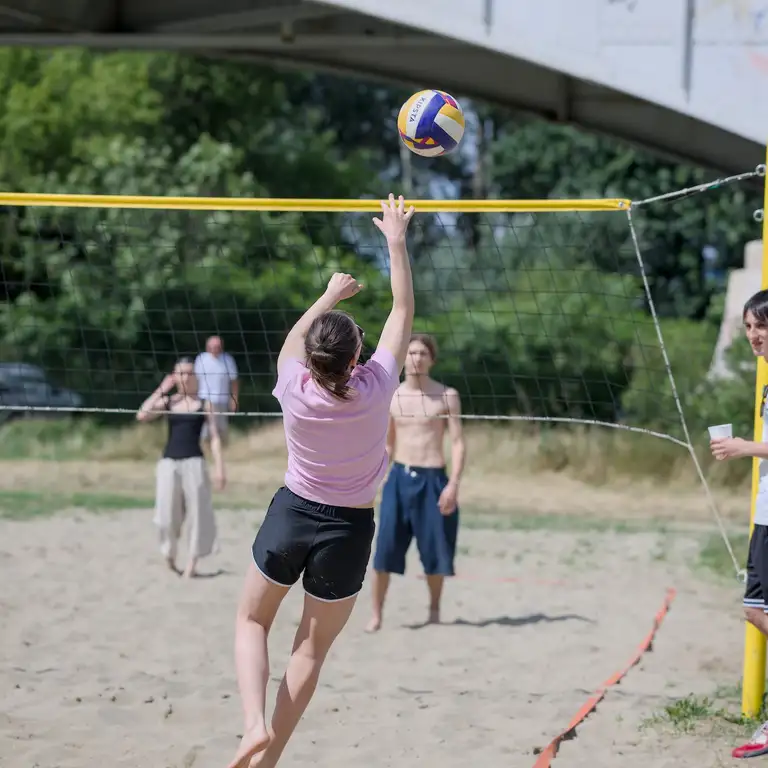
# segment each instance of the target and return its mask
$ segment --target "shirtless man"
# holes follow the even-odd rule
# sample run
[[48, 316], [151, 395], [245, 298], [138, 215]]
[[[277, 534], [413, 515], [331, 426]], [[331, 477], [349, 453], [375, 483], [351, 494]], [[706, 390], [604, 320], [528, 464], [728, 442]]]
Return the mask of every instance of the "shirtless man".
[[[439, 623], [441, 594], [445, 577], [453, 575], [459, 516], [457, 501], [460, 480], [465, 460], [465, 447], [460, 416], [460, 398], [458, 392], [430, 378], [428, 373], [435, 361], [436, 347], [434, 340], [426, 334], [414, 334], [411, 339], [404, 367], [405, 379], [394, 395], [390, 409], [387, 452], [392, 465], [382, 491], [377, 541], [373, 567], [373, 615], [365, 631], [374, 632], [381, 628], [383, 606], [392, 573], [404, 575], [406, 554], [414, 536], [428, 584], [430, 602], [427, 623]], [[443, 444], [446, 428], [451, 440], [451, 477], [446, 474]]]

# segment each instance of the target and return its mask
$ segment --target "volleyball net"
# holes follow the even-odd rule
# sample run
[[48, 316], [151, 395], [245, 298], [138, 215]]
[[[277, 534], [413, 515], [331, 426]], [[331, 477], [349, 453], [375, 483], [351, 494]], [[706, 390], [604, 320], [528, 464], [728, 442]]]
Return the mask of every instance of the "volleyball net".
[[[197, 357], [210, 336], [218, 336], [238, 368], [239, 398], [233, 421], [281, 416], [272, 394], [277, 356], [288, 329], [324, 289], [333, 271], [351, 272], [366, 288], [344, 307], [366, 331], [364, 357], [373, 350], [391, 304], [386, 244], [370, 220], [381, 212], [379, 200], [284, 200], [21, 194], [1, 193], [0, 198], [0, 413], [6, 420], [29, 414], [132, 415], [181, 356]], [[415, 330], [433, 335], [439, 351], [434, 376], [460, 391], [465, 420], [596, 426], [651, 435], [688, 449], [706, 488], [693, 443], [706, 438], [706, 425], [723, 421], [707, 377], [717, 334], [717, 325], [660, 317], [655, 294], [676, 289], [663, 283], [658, 262], [649, 269], [644, 253], [644, 208], [673, 205], [679, 199], [702, 193], [722, 194], [766, 172], [763, 165], [754, 171], [646, 200], [413, 201], [417, 211], [409, 232], [417, 308]], [[667, 252], [652, 258], [674, 260], [678, 255]]]
[[[325, 286], [333, 271], [349, 271], [365, 284], [365, 290], [345, 306], [366, 330], [366, 353], [372, 351], [391, 304], [386, 245], [370, 219], [381, 210], [377, 200], [292, 200], [0, 194], [0, 265], [2, 269], [0, 319], [0, 412], [7, 418], [30, 412], [131, 414], [181, 356], [197, 356], [209, 336], [218, 335], [238, 367], [240, 395], [234, 418], [281, 416], [272, 395], [277, 355], [287, 330]], [[713, 352], [713, 326], [659, 319], [643, 251], [643, 205], [673, 205], [675, 198], [701, 192], [722, 182], [652, 200], [419, 201], [409, 234], [417, 307], [415, 330], [433, 334], [440, 351], [436, 375], [461, 392], [465, 420], [585, 423], [645, 432], [688, 446], [683, 400], [696, 398]], [[756, 175], [757, 171], [727, 180], [733, 184]]]
[[[333, 271], [351, 272], [366, 288], [343, 306], [366, 331], [363, 359], [372, 352], [391, 305], [386, 243], [370, 220], [381, 212], [379, 200], [229, 199], [0, 193], [0, 424], [25, 416], [89, 415], [102, 420], [129, 418], [181, 357], [196, 357], [216, 335], [237, 366], [239, 394], [231, 425], [282, 416], [272, 396], [277, 356], [289, 328], [324, 289]], [[605, 429], [665, 440], [688, 452], [736, 573], [744, 577], [696, 452], [708, 441], [706, 426], [732, 419], [736, 435], [752, 432], [751, 395], [741, 381], [755, 366], [747, 345], [737, 341], [728, 352], [725, 379], [710, 376], [719, 324], [681, 318], [669, 308], [682, 288], [678, 269], [667, 268], [682, 256], [655, 250], [645, 211], [703, 194], [725, 195], [765, 174], [765, 165], [753, 171], [647, 199], [412, 201], [418, 211], [409, 228], [417, 311], [414, 331], [432, 334], [438, 349], [434, 377], [460, 391], [463, 420], [534, 426], [541, 438], [554, 426]], [[765, 641], [748, 630], [745, 658], [744, 713], [756, 712], [764, 690]], [[756, 237], [768, 243], [764, 210], [754, 212]], [[768, 366], [759, 362], [756, 393], [768, 384]], [[754, 421], [756, 434], [762, 419], [758, 395]], [[764, 258], [763, 287], [768, 287], [768, 258]]]

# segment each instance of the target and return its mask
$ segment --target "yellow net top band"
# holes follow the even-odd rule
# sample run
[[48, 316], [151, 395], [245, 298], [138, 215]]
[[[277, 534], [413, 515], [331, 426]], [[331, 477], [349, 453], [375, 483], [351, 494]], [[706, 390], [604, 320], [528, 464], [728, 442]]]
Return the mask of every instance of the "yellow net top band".
[[[120, 195], [40, 194], [32, 193], [0, 193], [0, 204], [9, 206], [32, 207], [134, 208], [145, 209], [226, 211], [299, 212], [364, 212], [375, 213], [381, 210], [380, 200], [358, 199], [229, 198]], [[624, 199], [573, 199], [569, 200], [420, 200], [406, 201], [406, 205], [414, 205], [418, 212], [493, 213], [582, 212], [628, 210], [632, 202]]]

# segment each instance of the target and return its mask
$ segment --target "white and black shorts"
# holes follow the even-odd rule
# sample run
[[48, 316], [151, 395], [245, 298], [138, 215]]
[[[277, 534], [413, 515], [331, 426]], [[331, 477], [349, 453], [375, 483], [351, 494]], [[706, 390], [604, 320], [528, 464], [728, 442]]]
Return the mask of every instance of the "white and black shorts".
[[768, 613], [768, 525], [755, 524], [751, 535], [747, 563], [747, 579], [743, 603], [746, 608], [759, 608]]
[[354, 597], [362, 588], [368, 565], [375, 529], [373, 509], [339, 507], [308, 500], [282, 486], [275, 495], [252, 545], [254, 564], [266, 579], [280, 586], [291, 587], [303, 574], [303, 586], [307, 594], [321, 601], [333, 602]]

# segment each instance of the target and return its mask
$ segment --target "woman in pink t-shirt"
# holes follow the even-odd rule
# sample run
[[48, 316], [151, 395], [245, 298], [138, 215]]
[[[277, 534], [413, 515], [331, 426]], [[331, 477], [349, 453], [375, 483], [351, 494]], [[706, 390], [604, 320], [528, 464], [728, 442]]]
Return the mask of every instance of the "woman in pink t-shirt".
[[[334, 274], [324, 294], [305, 313], [288, 334], [278, 358], [278, 378], [273, 394], [281, 404], [289, 460], [284, 485], [277, 491], [252, 546], [253, 560], [248, 571], [236, 618], [236, 667], [245, 720], [244, 736], [230, 768], [275, 765], [312, 696], [327, 652], [348, 620], [364, 581], [374, 533], [374, 498], [387, 469], [386, 440], [389, 408], [405, 361], [414, 318], [414, 294], [405, 233], [414, 211], [392, 195], [382, 204], [383, 216], [373, 222], [386, 237], [390, 258], [393, 305], [374, 354], [366, 364], [358, 365], [365, 334], [349, 315], [334, 309], [339, 302], [355, 295], [363, 288], [349, 274]], [[304, 609], [288, 666], [279, 688], [270, 728], [266, 725], [265, 704], [269, 667], [266, 640], [279, 606], [293, 584], [301, 577], [305, 593]]]

